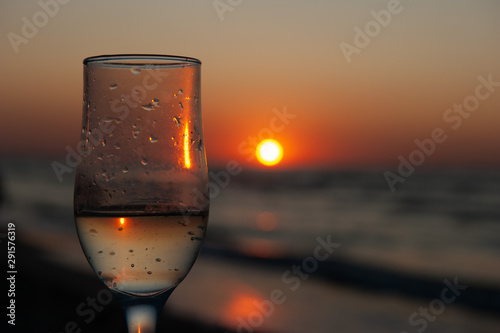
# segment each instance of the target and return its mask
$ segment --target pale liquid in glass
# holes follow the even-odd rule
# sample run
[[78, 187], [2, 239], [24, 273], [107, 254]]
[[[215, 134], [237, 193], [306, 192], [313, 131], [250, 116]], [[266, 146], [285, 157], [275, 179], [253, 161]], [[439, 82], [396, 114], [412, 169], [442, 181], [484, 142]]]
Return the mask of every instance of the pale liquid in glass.
[[101, 279], [110, 289], [138, 296], [149, 296], [158, 294], [178, 285], [189, 272], [198, 254], [206, 233], [207, 214], [196, 213], [192, 214], [185, 213], [181, 215], [143, 216], [82, 216], [76, 217], [76, 222], [79, 238], [88, 260]]

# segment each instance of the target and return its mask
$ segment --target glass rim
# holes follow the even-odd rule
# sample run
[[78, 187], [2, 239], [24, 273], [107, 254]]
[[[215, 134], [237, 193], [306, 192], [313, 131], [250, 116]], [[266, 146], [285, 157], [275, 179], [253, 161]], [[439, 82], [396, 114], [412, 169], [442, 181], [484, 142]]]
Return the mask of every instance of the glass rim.
[[115, 54], [111, 55], [101, 55], [88, 57], [83, 60], [83, 65], [94, 64], [98, 64], [120, 66], [128, 66], [132, 67], [153, 65], [155, 66], [168, 67], [182, 65], [201, 65], [201, 61], [198, 59], [190, 57], [173, 55], [147, 54]]

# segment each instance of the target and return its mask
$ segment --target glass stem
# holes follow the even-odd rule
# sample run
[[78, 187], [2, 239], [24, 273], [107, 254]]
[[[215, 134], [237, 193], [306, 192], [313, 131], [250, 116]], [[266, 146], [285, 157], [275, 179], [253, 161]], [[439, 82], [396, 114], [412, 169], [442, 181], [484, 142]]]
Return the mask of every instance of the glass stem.
[[133, 305], [125, 308], [125, 313], [127, 321], [128, 331], [130, 333], [155, 333], [157, 324], [157, 320], [159, 312], [154, 306], [150, 305]]
[[124, 309], [128, 328], [128, 333], [155, 333], [157, 325], [158, 318], [166, 301], [172, 292], [174, 288], [154, 297], [136, 297], [115, 292], [114, 294]]

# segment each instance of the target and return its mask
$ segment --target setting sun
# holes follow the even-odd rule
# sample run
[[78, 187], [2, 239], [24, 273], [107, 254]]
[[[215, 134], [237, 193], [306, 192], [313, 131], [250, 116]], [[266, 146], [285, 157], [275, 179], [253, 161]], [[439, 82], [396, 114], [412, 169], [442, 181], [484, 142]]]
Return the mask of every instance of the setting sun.
[[260, 142], [256, 149], [256, 155], [259, 161], [263, 164], [267, 166], [271, 166], [275, 165], [280, 162], [283, 156], [283, 149], [279, 142], [271, 139], [267, 139]]

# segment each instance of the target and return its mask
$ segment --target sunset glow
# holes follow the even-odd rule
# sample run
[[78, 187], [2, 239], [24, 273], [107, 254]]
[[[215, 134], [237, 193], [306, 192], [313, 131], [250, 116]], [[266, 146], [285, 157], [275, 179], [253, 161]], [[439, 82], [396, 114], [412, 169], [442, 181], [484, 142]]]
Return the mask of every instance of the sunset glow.
[[184, 162], [185, 168], [189, 169], [191, 167], [190, 152], [190, 146], [189, 131], [188, 124], [186, 121], [184, 132], [184, 140], [183, 144], [184, 154]]
[[256, 224], [257, 228], [263, 231], [271, 231], [275, 229], [277, 225], [277, 219], [276, 215], [271, 212], [263, 212], [259, 213], [256, 220]]
[[246, 291], [235, 293], [232, 299], [228, 303], [224, 312], [224, 319], [228, 325], [230, 325], [238, 323], [238, 318], [248, 318], [251, 314], [257, 310], [256, 304], [260, 304], [262, 302], [262, 298], [253, 290], [244, 290]]
[[[151, 7], [125, 0], [117, 17], [109, 17], [109, 5], [99, 1], [73, 2], [68, 10], [60, 10], [44, 28], [29, 22], [40, 31], [32, 38], [23, 35], [23, 16], [30, 20], [41, 9], [37, 2], [15, 2], [3, 4], [5, 37], [9, 33], [20, 35], [14, 45], [4, 37], [4, 57], [0, 87], [3, 93], [4, 123], [13, 125], [3, 127], [0, 133], [0, 153], [4, 156], [51, 157], [61, 162], [78, 150], [81, 129], [82, 59], [86, 56], [123, 53], [133, 37], [135, 50], [145, 53], [176, 53], [202, 60], [203, 104], [200, 91], [187, 91], [175, 97], [187, 107], [201, 107], [203, 117], [203, 141], [211, 168], [222, 168], [233, 159], [245, 168], [272, 166], [277, 170], [349, 168], [393, 168], [399, 165], [398, 156], [408, 157], [417, 147], [414, 142], [428, 139], [433, 129], [442, 127], [448, 139], [425, 162], [425, 167], [500, 166], [500, 155], [490, 153], [497, 148], [500, 96], [498, 87], [480, 91], [487, 99], [481, 100], [477, 112], [455, 111], [454, 105], [462, 105], [475, 95], [479, 76], [492, 83], [500, 80], [500, 45], [497, 41], [499, 1], [462, 1], [454, 7], [447, 2], [406, 2], [401, 4], [402, 14], [391, 17], [390, 26], [384, 27], [369, 13], [386, 13], [388, 2], [358, 1], [323, 1], [312, 7], [301, 1], [291, 1], [285, 6], [260, 2], [250, 9], [238, 6], [225, 7], [223, 25], [213, 6], [196, 6], [196, 20], [190, 20], [190, 29], [179, 29], [194, 9], [186, 2], [179, 2], [173, 11], [170, 2], [154, 2]], [[179, 167], [192, 170], [196, 164], [191, 146], [193, 125], [182, 114], [177, 114], [183, 121], [176, 136], [179, 150]], [[285, 157], [279, 162], [256, 162], [255, 149], [258, 143], [267, 138], [274, 138], [283, 146]], [[138, 84], [148, 92], [139, 94], [144, 103], [159, 103], [152, 114], [161, 122], [160, 113], [167, 111], [167, 96], [152, 96], [144, 84], [152, 87], [160, 83], [150, 78]], [[162, 40], [164, 31], [176, 28], [176, 43], [167, 47], [149, 40]], [[133, 110], [138, 99], [131, 95], [117, 107]], [[91, 30], [81, 17], [96, 18]], [[255, 24], [256, 13], [266, 13], [259, 24]], [[65, 52], [64, 60], [52, 57], [53, 53]], [[114, 35], [107, 27], [127, 32]], [[184, 138], [186, 120], [189, 124], [188, 136]], [[152, 30], [149, 22], [162, 22]], [[65, 46], [75, 40], [80, 41], [72, 47]], [[166, 21], [162, 13], [171, 15]], [[151, 38], [135, 38], [146, 34]], [[174, 93], [181, 87], [171, 87]], [[287, 15], [278, 14], [287, 9]]]
[[278, 164], [281, 160], [283, 156], [283, 149], [279, 142], [271, 139], [267, 139], [260, 142], [256, 149], [256, 155], [260, 163], [267, 166], [272, 166]]

